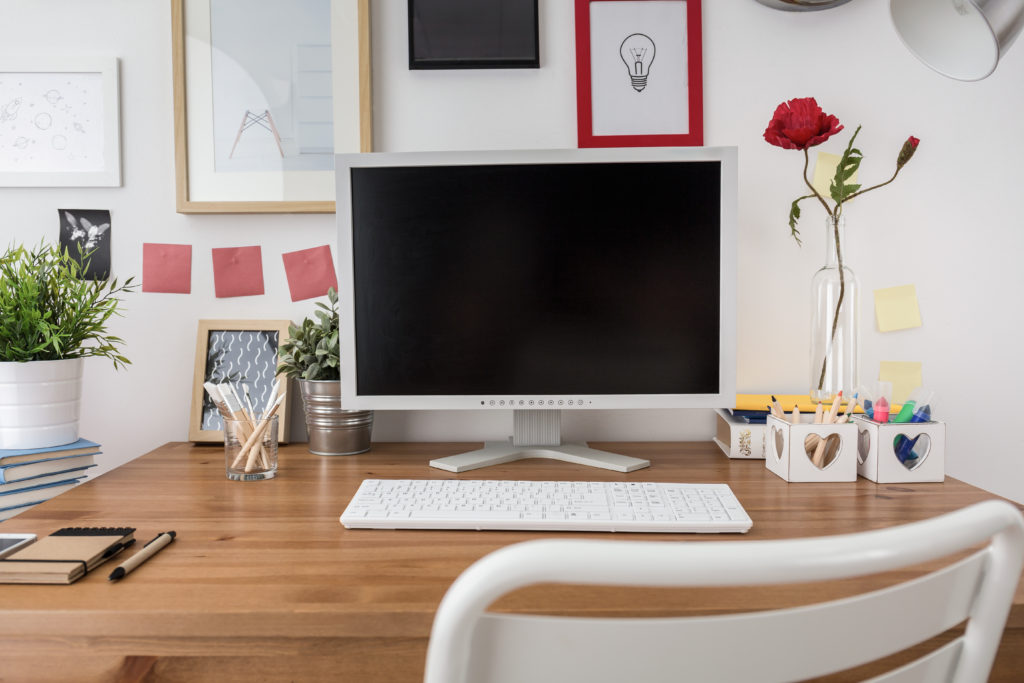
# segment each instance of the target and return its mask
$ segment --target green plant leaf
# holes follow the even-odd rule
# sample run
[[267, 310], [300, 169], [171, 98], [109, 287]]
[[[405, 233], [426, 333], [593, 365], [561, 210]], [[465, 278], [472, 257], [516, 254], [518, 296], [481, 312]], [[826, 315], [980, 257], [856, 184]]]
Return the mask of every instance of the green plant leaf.
[[858, 126], [851, 138], [838, 164], [833, 178], [830, 184], [830, 196], [837, 203], [837, 210], [847, 198], [856, 192], [860, 185], [847, 185], [846, 182], [851, 179], [858, 169], [862, 160], [862, 155], [859, 149], [853, 146], [855, 140], [862, 127]]
[[800, 237], [800, 233], [796, 226], [801, 214], [801, 210], [799, 206], [800, 201], [813, 197], [815, 195], [806, 195], [796, 199], [792, 202], [789, 217], [789, 226], [791, 229], [791, 235], [799, 245], [803, 245]]
[[339, 379], [339, 317], [337, 309], [337, 295], [333, 288], [328, 291], [329, 307], [321, 302], [316, 302], [312, 315], [304, 319], [301, 324], [289, 326], [289, 338], [281, 343], [278, 353], [281, 360], [278, 369], [278, 374], [284, 374], [290, 377], [314, 380], [324, 380]]
[[[9, 247], [0, 257], [0, 360], [21, 362], [84, 357], [105, 357], [112, 361], [116, 369], [131, 363], [118, 350], [125, 340], [109, 333], [107, 326], [113, 315], [121, 316], [118, 307], [122, 302], [121, 295], [134, 291], [133, 277], [120, 284], [116, 278], [108, 281], [84, 280], [80, 278], [82, 268], [68, 250], [41, 243], [37, 248]], [[78, 251], [86, 262], [90, 253]]]

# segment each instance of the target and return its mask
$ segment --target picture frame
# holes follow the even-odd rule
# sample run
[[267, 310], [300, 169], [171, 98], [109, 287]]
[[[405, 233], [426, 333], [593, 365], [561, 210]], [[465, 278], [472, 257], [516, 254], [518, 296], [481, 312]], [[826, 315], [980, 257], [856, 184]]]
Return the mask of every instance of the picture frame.
[[180, 213], [334, 213], [333, 153], [371, 151], [372, 143], [369, 0], [328, 0], [330, 17], [321, 16], [324, 0], [277, 0], [276, 4], [225, 3], [220, 0], [171, 0], [176, 184], [176, 210]]
[[122, 185], [120, 142], [119, 91], [119, 63], [117, 58], [96, 56], [58, 57], [7, 56], [0, 59], [0, 115], [4, 128], [4, 137], [0, 139], [0, 187], [118, 187]]
[[539, 15], [538, 0], [412, 0], [408, 0], [408, 53], [410, 70], [539, 68]]
[[703, 146], [702, 51], [701, 0], [615, 0], [575, 0], [575, 16], [577, 75], [577, 122], [579, 147], [683, 146]]
[[[203, 386], [205, 382], [230, 382], [238, 393], [243, 385], [249, 389], [249, 397], [256, 411], [262, 410], [268, 402], [279, 364], [278, 350], [283, 342], [289, 338], [288, 328], [291, 322], [287, 320], [225, 320], [203, 319], [198, 321], [195, 360], [188, 440], [199, 443], [215, 443], [223, 441], [223, 423], [219, 413]], [[288, 431], [289, 399], [287, 393], [277, 413], [279, 420], [279, 441], [285, 442]], [[287, 380], [282, 378], [282, 387], [287, 388]]]

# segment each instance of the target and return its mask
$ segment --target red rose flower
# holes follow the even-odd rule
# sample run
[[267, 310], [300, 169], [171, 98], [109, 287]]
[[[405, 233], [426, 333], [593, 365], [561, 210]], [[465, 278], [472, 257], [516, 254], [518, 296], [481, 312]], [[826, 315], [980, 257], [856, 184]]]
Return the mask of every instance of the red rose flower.
[[903, 145], [897, 159], [897, 168], [899, 169], [909, 161], [918, 147], [920, 140], [913, 136], [909, 136]]
[[814, 98], [796, 98], [778, 105], [773, 117], [764, 133], [764, 139], [771, 144], [787, 149], [801, 150], [820, 144], [844, 128], [835, 116], [825, 114], [819, 106]]

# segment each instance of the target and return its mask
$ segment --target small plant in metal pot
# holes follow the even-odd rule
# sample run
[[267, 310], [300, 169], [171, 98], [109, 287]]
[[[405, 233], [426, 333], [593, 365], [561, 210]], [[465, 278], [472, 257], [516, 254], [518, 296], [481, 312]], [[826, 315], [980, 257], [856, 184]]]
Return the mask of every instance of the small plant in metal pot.
[[330, 305], [316, 301], [317, 310], [298, 325], [289, 325], [289, 339], [283, 342], [279, 349], [280, 363], [278, 372], [298, 381], [302, 397], [309, 440], [309, 451], [319, 455], [348, 455], [369, 451], [373, 419], [373, 411], [343, 410], [340, 389], [339, 328], [338, 293], [332, 288], [326, 293]]

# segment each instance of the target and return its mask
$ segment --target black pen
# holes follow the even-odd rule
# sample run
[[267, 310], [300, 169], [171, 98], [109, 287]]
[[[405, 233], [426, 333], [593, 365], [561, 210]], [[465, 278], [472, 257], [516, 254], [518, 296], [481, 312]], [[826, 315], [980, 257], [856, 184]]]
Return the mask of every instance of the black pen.
[[159, 534], [150, 541], [139, 551], [126, 560], [120, 565], [109, 575], [108, 580], [114, 580], [121, 579], [174, 540], [177, 535], [173, 530]]

